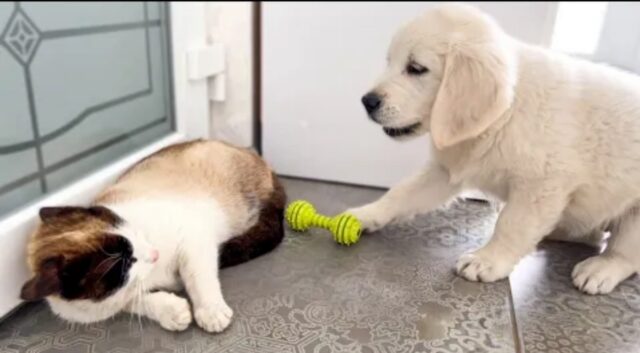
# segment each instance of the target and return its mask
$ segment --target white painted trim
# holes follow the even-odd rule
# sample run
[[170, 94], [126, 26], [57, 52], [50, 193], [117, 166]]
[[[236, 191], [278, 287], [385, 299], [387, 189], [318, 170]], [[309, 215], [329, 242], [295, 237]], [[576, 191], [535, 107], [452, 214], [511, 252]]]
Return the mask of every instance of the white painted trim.
[[209, 137], [210, 125], [207, 80], [188, 80], [186, 60], [188, 49], [206, 44], [206, 33], [204, 3], [188, 2], [171, 2], [171, 30], [174, 94], [176, 122], [176, 132], [117, 161], [97, 171], [75, 183], [38, 201], [0, 221], [0, 280], [0, 317], [4, 316], [21, 303], [19, 296], [21, 287], [29, 275], [26, 265], [26, 243], [37, 222], [38, 211], [44, 205], [87, 204], [104, 188], [126, 170], [144, 157], [168, 145], [184, 140]]
[[[188, 53], [194, 50], [205, 47], [207, 43], [206, 20], [205, 16], [206, 12], [205, 2], [170, 2], [171, 12], [173, 63], [176, 115], [181, 118], [177, 121], [177, 130], [183, 132], [188, 139], [210, 137], [210, 121], [209, 117], [208, 84], [207, 79], [189, 80]], [[208, 119], [201, 119], [204, 115]]]
[[194, 80], [203, 80], [221, 73], [225, 71], [225, 54], [224, 45], [219, 43], [215, 43], [201, 48], [192, 50], [187, 53], [188, 61], [187, 59], [188, 65], [189, 79]]

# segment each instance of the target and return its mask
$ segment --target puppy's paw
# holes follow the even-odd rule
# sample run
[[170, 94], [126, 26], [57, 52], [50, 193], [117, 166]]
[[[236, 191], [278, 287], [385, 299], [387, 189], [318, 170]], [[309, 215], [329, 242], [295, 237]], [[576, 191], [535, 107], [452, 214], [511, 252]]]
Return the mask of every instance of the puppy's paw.
[[348, 213], [354, 216], [361, 222], [363, 230], [370, 232], [372, 232], [382, 228], [393, 220], [388, 216], [388, 212], [385, 212], [385, 210], [374, 204], [370, 204], [361, 207], [349, 209], [344, 213]]
[[458, 275], [470, 281], [493, 282], [507, 277], [513, 269], [515, 262], [506, 258], [495, 252], [488, 251], [483, 248], [475, 252], [462, 255], [457, 262], [456, 270]]
[[195, 312], [195, 319], [199, 326], [208, 332], [221, 332], [230, 325], [233, 314], [233, 310], [223, 301], [209, 304], [196, 309]]
[[587, 259], [577, 264], [572, 273], [573, 284], [579, 289], [584, 292], [592, 295], [609, 293], [621, 282], [632, 275], [634, 273], [633, 266], [623, 257], [612, 254], [606, 254], [602, 255], [596, 256]]
[[171, 331], [183, 331], [192, 323], [192, 316], [189, 304], [187, 300], [173, 294], [167, 293], [166, 297], [164, 298], [162, 307], [157, 314], [157, 320], [162, 327]]

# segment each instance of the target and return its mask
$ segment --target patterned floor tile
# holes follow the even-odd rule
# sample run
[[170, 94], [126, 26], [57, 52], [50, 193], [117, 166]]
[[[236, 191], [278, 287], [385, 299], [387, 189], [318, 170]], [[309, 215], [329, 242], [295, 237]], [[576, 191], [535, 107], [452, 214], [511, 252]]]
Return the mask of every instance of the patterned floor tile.
[[575, 264], [598, 252], [594, 249], [580, 245], [556, 242], [548, 242], [542, 244], [536, 253], [525, 258], [512, 275], [511, 282], [518, 322], [526, 353], [630, 353], [640, 352], [640, 280], [636, 277], [625, 281], [611, 294], [596, 296], [586, 295], [575, 289], [571, 281], [571, 272]]
[[[114, 353], [149, 352], [199, 353], [206, 352], [318, 352], [406, 353], [415, 352], [452, 353], [473, 352], [515, 352], [508, 280], [492, 284], [471, 283], [456, 277], [452, 269], [459, 254], [482, 245], [493, 228], [496, 214], [486, 205], [466, 202], [458, 204], [402, 225], [393, 225], [365, 237], [356, 245], [348, 247], [337, 246], [326, 232], [314, 230], [304, 234], [288, 233], [284, 243], [276, 251], [248, 263], [221, 271], [224, 294], [236, 313], [232, 326], [221, 335], [208, 334], [194, 326], [182, 333], [165, 332], [154, 323], [125, 316], [92, 325], [73, 325], [58, 320], [44, 304], [28, 305], [0, 324], [0, 352], [110, 352]], [[291, 180], [285, 180], [290, 199], [304, 198], [313, 201], [321, 212], [334, 213], [377, 198], [382, 191], [337, 185]]]

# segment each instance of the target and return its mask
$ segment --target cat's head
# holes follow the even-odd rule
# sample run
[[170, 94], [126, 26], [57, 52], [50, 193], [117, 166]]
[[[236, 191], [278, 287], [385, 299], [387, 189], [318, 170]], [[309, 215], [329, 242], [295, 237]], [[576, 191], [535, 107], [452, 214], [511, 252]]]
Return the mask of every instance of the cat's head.
[[23, 285], [21, 292], [21, 299], [29, 301], [37, 300], [49, 297], [66, 301], [87, 300], [98, 302], [131, 285], [144, 279], [149, 273], [158, 259], [158, 252], [150, 247], [143, 235], [129, 229], [124, 221], [108, 208], [101, 206], [85, 207], [47, 207], [40, 210], [41, 221], [28, 246], [28, 261], [34, 276]]

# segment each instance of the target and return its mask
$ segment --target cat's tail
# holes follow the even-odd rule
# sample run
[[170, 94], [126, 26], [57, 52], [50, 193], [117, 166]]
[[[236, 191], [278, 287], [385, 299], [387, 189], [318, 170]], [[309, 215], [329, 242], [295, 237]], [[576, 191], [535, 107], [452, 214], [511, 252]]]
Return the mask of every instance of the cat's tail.
[[267, 201], [263, 203], [258, 220], [255, 225], [242, 235], [232, 238], [222, 245], [219, 260], [219, 267], [222, 268], [233, 266], [245, 262], [262, 255], [274, 249], [282, 240], [284, 236], [284, 228], [283, 224], [284, 212], [286, 201], [286, 193], [274, 173], [273, 178], [274, 190]]

